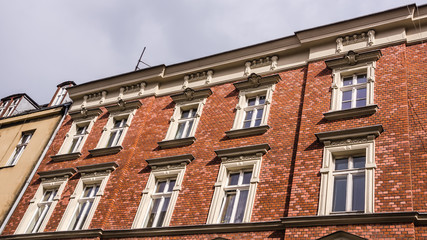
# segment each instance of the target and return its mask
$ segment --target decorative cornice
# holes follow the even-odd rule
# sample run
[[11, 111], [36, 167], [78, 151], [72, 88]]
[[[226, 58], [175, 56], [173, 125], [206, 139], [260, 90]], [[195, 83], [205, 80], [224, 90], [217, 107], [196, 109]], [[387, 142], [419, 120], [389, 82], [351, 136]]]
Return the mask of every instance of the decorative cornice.
[[73, 160], [78, 158], [82, 155], [81, 154], [80, 152], [72, 152], [74, 153], [61, 154], [50, 156], [53, 162], [58, 162], [62, 161]]
[[260, 86], [270, 85], [278, 83], [281, 79], [279, 75], [277, 74], [264, 77], [261, 76], [254, 73], [252, 73], [247, 79], [247, 80], [235, 83], [234, 84], [235, 88], [239, 89], [237, 90], [242, 90], [252, 88], [256, 88]]
[[370, 30], [367, 32], [363, 32], [359, 34], [354, 34], [350, 36], [348, 35], [344, 37], [340, 37], [336, 39], [337, 46], [336, 47], [336, 52], [338, 53], [342, 51], [343, 50], [343, 46], [345, 46], [365, 41], [367, 46], [371, 46], [374, 44], [375, 38], [375, 32], [374, 30]]
[[76, 169], [72, 168], [63, 168], [65, 169], [60, 169], [45, 171], [41, 171], [37, 173], [42, 179], [42, 180], [52, 178], [60, 178], [64, 177], [67, 178], [71, 176], [76, 173]]
[[260, 144], [256, 145], [253, 145], [241, 147], [231, 148], [218, 150], [214, 150], [218, 157], [222, 158], [224, 157], [228, 158], [233, 157], [237, 157], [249, 155], [255, 155], [259, 154], [263, 155], [267, 153], [271, 148], [268, 144]]
[[323, 113], [325, 119], [330, 120], [342, 119], [347, 118], [363, 116], [367, 116], [372, 115], [377, 112], [378, 106], [378, 105], [374, 104], [376, 105], [371, 105], [343, 110], [330, 111], [328, 112]]
[[196, 138], [194, 137], [188, 137], [186, 138], [175, 139], [169, 140], [165, 140], [158, 142], [159, 147], [163, 149], [178, 147], [191, 145], [192, 144], [196, 141]]
[[375, 62], [375, 61], [379, 60], [382, 55], [382, 54], [380, 50], [376, 50], [376, 51], [361, 53], [360, 54], [353, 51], [349, 51], [346, 55], [341, 58], [334, 59], [325, 61], [327, 67], [331, 68], [331, 69], [359, 64], [371, 62]]
[[184, 86], [190, 82], [201, 80], [206, 80], [205, 83], [210, 83], [212, 79], [214, 72], [213, 70], [208, 70], [206, 71], [205, 71], [193, 73], [188, 74], [184, 76], [184, 85], [183, 85], [185, 89], [187, 86]]
[[97, 116], [101, 114], [102, 112], [103, 111], [99, 108], [97, 108], [87, 109], [86, 107], [82, 107], [80, 111], [78, 111], [70, 112], [69, 114], [73, 120], [85, 118]]
[[123, 149], [123, 147], [119, 145], [119, 146], [108, 147], [104, 148], [99, 148], [88, 150], [91, 155], [96, 157], [97, 156], [101, 156], [106, 155], [115, 154], [119, 152]]
[[190, 101], [196, 99], [203, 99], [209, 97], [212, 93], [213, 92], [209, 89], [194, 90], [190, 88], [186, 88], [183, 92], [179, 94], [171, 95], [172, 100], [177, 103], [178, 102]]
[[267, 125], [263, 125], [265, 126], [260, 126], [248, 128], [239, 129], [235, 129], [227, 131], [225, 133], [228, 138], [235, 138], [251, 136], [255, 135], [259, 135], [264, 134], [270, 127]]
[[188, 164], [192, 161], [194, 160], [194, 156], [191, 154], [187, 154], [183, 155], [178, 155], [165, 157], [149, 159], [146, 160], [149, 166], [155, 169], [162, 166], [184, 166]]
[[119, 165], [115, 162], [109, 162], [105, 163], [102, 163], [89, 165], [83, 166], [78, 166], [76, 167], [79, 173], [84, 173], [101, 172], [114, 171]]
[[323, 142], [328, 141], [334, 141], [344, 139], [358, 138], [371, 136], [378, 137], [384, 130], [382, 126], [383, 125], [371, 125], [373, 126], [369, 126], [356, 128], [342, 130], [332, 131], [323, 132], [319, 133], [315, 133], [315, 134], [319, 141]]
[[109, 112], [118, 112], [120, 111], [137, 109], [143, 104], [138, 100], [132, 101], [124, 101], [120, 99], [117, 103], [113, 105], [105, 106], [105, 107], [108, 111]]

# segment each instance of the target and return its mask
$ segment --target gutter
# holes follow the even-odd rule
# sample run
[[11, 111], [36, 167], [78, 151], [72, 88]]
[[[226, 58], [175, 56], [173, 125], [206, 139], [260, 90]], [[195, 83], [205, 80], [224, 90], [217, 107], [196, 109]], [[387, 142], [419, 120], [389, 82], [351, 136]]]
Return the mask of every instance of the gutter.
[[1, 235], [6, 226], [15, 210], [18, 205], [31, 181], [36, 173], [49, 148], [52, 143], [64, 120], [66, 116], [71, 105], [71, 103], [66, 103], [68, 104], [64, 104], [64, 112], [62, 117], [55, 130], [49, 140], [41, 155], [38, 160], [31, 173], [28, 177], [18, 196], [15, 201], [8, 213], [1, 226], [0, 227], [0, 235]]

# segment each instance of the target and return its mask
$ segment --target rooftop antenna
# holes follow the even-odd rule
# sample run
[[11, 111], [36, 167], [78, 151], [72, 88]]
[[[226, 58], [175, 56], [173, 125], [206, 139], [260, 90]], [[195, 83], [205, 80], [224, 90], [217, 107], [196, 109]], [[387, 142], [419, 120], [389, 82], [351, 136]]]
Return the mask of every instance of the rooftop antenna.
[[146, 48], [145, 46], [141, 54], [136, 66], [134, 71], [141, 70], [141, 68], [139, 68], [139, 64], [141, 63], [149, 67], [151, 67], [151, 66], [141, 60], [144, 53], [146, 49]]

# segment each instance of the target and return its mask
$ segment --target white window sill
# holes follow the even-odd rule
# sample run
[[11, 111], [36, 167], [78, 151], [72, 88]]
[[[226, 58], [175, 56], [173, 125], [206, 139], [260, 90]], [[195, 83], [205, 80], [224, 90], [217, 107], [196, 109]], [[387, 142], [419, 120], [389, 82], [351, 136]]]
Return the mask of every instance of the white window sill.
[[228, 138], [236, 138], [263, 134], [271, 127], [267, 125], [262, 125], [264, 126], [250, 127], [252, 128], [235, 129], [227, 131], [225, 133]]
[[58, 162], [62, 161], [73, 160], [78, 158], [82, 155], [81, 154], [80, 152], [73, 152], [75, 153], [59, 154], [52, 156], [50, 156], [53, 162]]
[[343, 110], [336, 110], [323, 113], [325, 119], [330, 120], [334, 120], [348, 118], [354, 117], [367, 116], [372, 115], [377, 112], [378, 108], [378, 105], [374, 104], [375, 105], [370, 105], [362, 107], [354, 108]]

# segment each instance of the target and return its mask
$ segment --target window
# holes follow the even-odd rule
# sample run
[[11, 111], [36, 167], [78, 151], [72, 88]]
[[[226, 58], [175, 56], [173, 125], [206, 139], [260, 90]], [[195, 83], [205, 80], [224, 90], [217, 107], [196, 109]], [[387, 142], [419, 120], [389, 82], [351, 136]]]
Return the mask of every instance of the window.
[[347, 157], [334, 158], [334, 164], [335, 166], [332, 175], [334, 179], [333, 185], [333, 195], [332, 212], [364, 212], [364, 207], [365, 203], [364, 199], [365, 195], [365, 164], [366, 160], [365, 156], [351, 156]]
[[107, 147], [110, 147], [117, 146], [124, 130], [126, 126], [127, 120], [127, 118], [124, 118], [120, 119], [114, 119], [114, 123], [112, 129], [111, 127], [109, 139], [107, 145]]
[[41, 224], [45, 218], [49, 209], [51, 206], [56, 195], [58, 190], [56, 189], [48, 189], [50, 190], [45, 190], [43, 197], [39, 203], [38, 204], [38, 208], [35, 213], [26, 232], [27, 233], [34, 233], [39, 231]]
[[68, 179], [70, 177], [76, 172], [74, 168], [68, 168], [64, 169], [58, 169], [50, 171], [38, 172], [41, 179], [41, 183], [29, 205], [14, 234], [32, 233], [41, 232], [45, 229], [57, 203], [59, 200]]
[[85, 222], [87, 218], [92, 206], [100, 186], [99, 184], [91, 184], [93, 185], [89, 185], [85, 186], [83, 192], [81, 196], [78, 200], [79, 203], [76, 209], [68, 229], [71, 230], [78, 230], [82, 229], [83, 225]]
[[170, 200], [172, 193], [176, 180], [174, 179], [165, 179], [163, 180], [158, 180], [156, 184], [155, 192], [151, 195], [152, 201], [151, 201], [149, 213], [147, 217], [147, 223], [143, 225], [146, 227], [154, 227], [163, 226], [163, 224], [167, 210], [169, 206]]
[[58, 91], [58, 92], [55, 99], [51, 105], [51, 106], [55, 106], [61, 104], [66, 96], [67, 95], [67, 91], [65, 87], [61, 87]]
[[226, 134], [229, 138], [234, 138], [246, 136], [264, 134], [269, 128], [268, 124], [268, 119], [272, 97], [275, 87], [275, 85], [280, 79], [279, 75], [274, 75], [263, 77], [255, 74], [251, 74], [246, 81], [239, 82], [234, 84], [239, 91], [239, 101], [236, 107], [236, 113], [234, 122], [231, 130], [227, 131]]
[[375, 137], [379, 136], [383, 129], [381, 125], [375, 125], [366, 127], [319, 133], [316, 134], [319, 140], [325, 144], [324, 150], [322, 167], [320, 171], [321, 177], [320, 196], [318, 214], [325, 215], [343, 213], [373, 213], [374, 209], [374, 180], [375, 158]]
[[175, 109], [170, 121], [170, 125], [164, 140], [158, 143], [161, 148], [167, 148], [183, 146], [192, 144], [195, 140], [195, 135], [200, 118], [202, 113], [203, 107], [206, 103], [207, 99], [213, 92], [209, 89], [204, 89], [196, 91], [190, 88], [186, 88], [184, 92], [180, 94], [172, 95], [171, 97], [175, 103]]
[[14, 166], [17, 162], [23, 153], [29, 142], [33, 134], [33, 132], [26, 132], [28, 133], [23, 133], [18, 144], [15, 149], [12, 155], [6, 165], [7, 166]]
[[114, 162], [106, 162], [108, 163], [103, 163], [85, 166], [76, 167], [81, 176], [81, 177], [75, 188], [74, 192], [70, 197], [68, 205], [58, 226], [58, 231], [88, 229], [93, 217], [94, 217], [97, 206], [103, 194], [111, 172], [119, 166]]
[[248, 170], [244, 171], [242, 170], [238, 172], [232, 172], [228, 174], [228, 184], [224, 188], [225, 194], [222, 202], [221, 213], [219, 223], [239, 223], [243, 221], [243, 217], [245, 212], [249, 190], [250, 182], [252, 174], [252, 170]]
[[10, 101], [4, 101], [0, 106], [0, 118], [2, 114], [7, 106], [9, 102]]
[[343, 58], [326, 61], [326, 63], [332, 70], [333, 79], [331, 88], [332, 90], [331, 107], [329, 112], [324, 113], [325, 118], [329, 120], [366, 115], [373, 115], [377, 110], [378, 106], [374, 104], [374, 87], [376, 62], [381, 56], [381, 51], [376, 51], [360, 54], [351, 51]]
[[177, 201], [179, 192], [181, 189], [186, 167], [194, 158], [190, 153], [185, 155], [180, 155], [146, 160], [151, 167], [152, 171], [151, 172], [145, 188], [142, 193], [141, 201], [133, 223], [132, 228], [146, 228], [168, 226], [171, 220], [176, 201]]
[[80, 113], [69, 113], [74, 121], [69, 131], [66, 135], [66, 137], [57, 155], [51, 156], [53, 161], [60, 161], [71, 160], [76, 159], [81, 156], [81, 152], [85, 142], [97, 118], [97, 115], [101, 113], [101, 109], [93, 109], [87, 111], [91, 114], [82, 117]]
[[9, 106], [6, 112], [4, 117], [8, 117], [12, 115], [14, 110], [15, 110], [16, 106], [17, 106], [18, 102], [20, 99], [14, 99], [10, 105]]
[[271, 148], [266, 144], [261, 144], [229, 149], [215, 150], [217, 155], [222, 161], [219, 171], [212, 201], [207, 220], [207, 224], [224, 223], [233, 223], [250, 222], [254, 202], [261, 168], [262, 156]]

